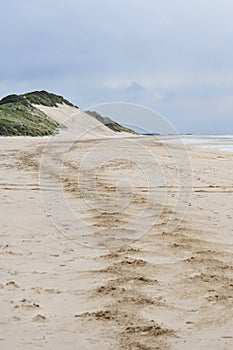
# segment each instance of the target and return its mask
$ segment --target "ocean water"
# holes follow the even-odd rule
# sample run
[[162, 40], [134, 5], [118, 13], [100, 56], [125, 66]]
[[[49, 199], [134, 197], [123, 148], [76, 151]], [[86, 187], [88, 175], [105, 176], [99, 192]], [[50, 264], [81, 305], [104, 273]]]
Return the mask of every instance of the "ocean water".
[[187, 144], [197, 145], [197, 147], [204, 148], [212, 148], [227, 152], [233, 152], [233, 135], [224, 135], [202, 136], [198, 136], [194, 135], [196, 136], [188, 136], [164, 139], [162, 142], [169, 144]]
[[198, 138], [200, 139], [196, 138], [192, 138], [192, 139], [187, 138], [183, 138], [177, 137], [178, 138], [168, 139], [163, 140], [164, 143], [175, 144], [182, 144], [180, 143], [189, 144], [200, 144], [198, 143], [202, 144], [208, 142], [209, 142], [209, 140]]
[[220, 151], [233, 152], [233, 145], [229, 145], [219, 144], [217, 145], [210, 145], [206, 146], [206, 145], [199, 146], [199, 147], [208, 148], [214, 148], [220, 150]]

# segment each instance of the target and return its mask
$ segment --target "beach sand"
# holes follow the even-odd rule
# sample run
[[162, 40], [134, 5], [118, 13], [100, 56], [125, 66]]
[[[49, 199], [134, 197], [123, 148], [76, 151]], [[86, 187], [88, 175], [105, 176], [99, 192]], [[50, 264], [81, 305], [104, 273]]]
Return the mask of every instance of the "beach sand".
[[[233, 348], [233, 223], [232, 215], [233, 167], [233, 153], [188, 146], [185, 150], [178, 145], [171, 145], [169, 150], [156, 139], [148, 137], [109, 138], [70, 140], [59, 136], [51, 143], [49, 138], [0, 138], [1, 232], [0, 253], [0, 349], [76, 349], [80, 350], [119, 349], [145, 350], [154, 349], [208, 349], [217, 350]], [[183, 178], [188, 181], [177, 181], [177, 165], [184, 158]]]

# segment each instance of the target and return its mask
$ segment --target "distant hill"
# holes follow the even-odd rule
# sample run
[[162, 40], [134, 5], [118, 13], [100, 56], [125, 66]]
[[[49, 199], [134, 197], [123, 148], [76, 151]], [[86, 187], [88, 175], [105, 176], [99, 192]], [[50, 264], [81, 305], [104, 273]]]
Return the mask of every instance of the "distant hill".
[[101, 115], [95, 111], [88, 111], [90, 110], [84, 112], [86, 113], [93, 117], [99, 121], [104, 124], [112, 130], [116, 132], [125, 132], [134, 134], [138, 134], [136, 132], [119, 124], [108, 117], [105, 117]]
[[[35, 91], [19, 95], [15, 94], [9, 95], [0, 100], [0, 136], [42, 136], [55, 134], [60, 124], [50, 117], [44, 112], [39, 109], [39, 105], [56, 108], [61, 104], [65, 104], [71, 107], [79, 109], [78, 107], [73, 105], [73, 104], [61, 96], [45, 91]], [[124, 132], [135, 133], [135, 132], [118, 124], [110, 119], [111, 118], [104, 117], [95, 112], [87, 111], [86, 113], [93, 117], [115, 132]], [[38, 108], [34, 106], [38, 104]]]

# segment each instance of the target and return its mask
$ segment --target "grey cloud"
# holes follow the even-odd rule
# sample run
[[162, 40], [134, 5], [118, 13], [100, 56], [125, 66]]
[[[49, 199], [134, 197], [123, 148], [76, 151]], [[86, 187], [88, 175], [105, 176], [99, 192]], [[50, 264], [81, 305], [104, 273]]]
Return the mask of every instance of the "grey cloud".
[[233, 51], [231, 47], [233, 36], [233, 24], [232, 19], [233, 3], [229, 0], [207, 0], [203, 1], [167, 0], [115, 0], [111, 1], [103, 0], [72, 0], [60, 1], [10, 0], [1, 4], [2, 15], [0, 25], [1, 34], [0, 73], [0, 96], [8, 93], [41, 88], [60, 93], [72, 98], [75, 103], [84, 107], [100, 102], [117, 101], [127, 101], [143, 104], [160, 111], [180, 129], [189, 132], [214, 132], [220, 130], [228, 132], [232, 127], [229, 118], [232, 113], [233, 78], [231, 79], [233, 68]]

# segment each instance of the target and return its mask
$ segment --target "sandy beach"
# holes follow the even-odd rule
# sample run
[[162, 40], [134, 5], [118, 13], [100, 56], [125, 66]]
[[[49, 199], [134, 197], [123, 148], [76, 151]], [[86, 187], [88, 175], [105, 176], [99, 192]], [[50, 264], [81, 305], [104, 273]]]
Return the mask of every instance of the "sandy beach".
[[165, 0], [81, 1], [13, 1], [1, 1], [0, 114], [0, 350], [233, 350], [233, 50], [230, 44], [233, 37], [233, 1], [226, 0], [206, 1]]
[[[107, 134], [97, 138], [93, 132], [90, 138], [72, 140], [58, 136], [51, 143], [49, 138], [0, 138], [1, 232], [0, 253], [0, 349], [81, 349], [104, 350], [199, 349], [224, 350], [233, 348], [233, 220], [232, 216], [233, 166], [233, 154], [212, 148], [200, 148], [190, 144], [185, 149], [178, 144], [166, 146], [157, 139], [150, 137], [115, 137]], [[181, 169], [177, 166], [183, 158]], [[180, 170], [182, 182], [178, 176]]]

